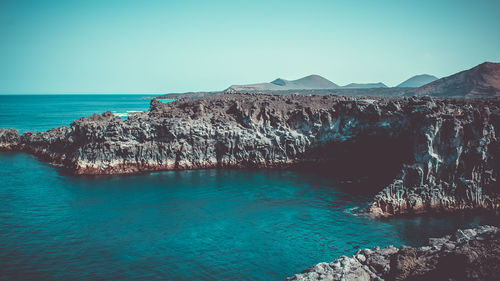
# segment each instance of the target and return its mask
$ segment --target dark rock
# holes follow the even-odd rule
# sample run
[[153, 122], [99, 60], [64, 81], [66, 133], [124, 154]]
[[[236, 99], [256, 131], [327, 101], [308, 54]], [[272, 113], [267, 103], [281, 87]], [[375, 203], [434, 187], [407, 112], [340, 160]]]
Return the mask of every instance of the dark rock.
[[386, 280], [390, 281], [415, 280], [497, 280], [500, 273], [500, 229], [492, 226], [482, 226], [475, 229], [459, 230], [453, 235], [437, 239], [430, 239], [430, 246], [415, 248], [403, 246], [398, 249], [391, 246], [383, 249], [378, 248], [360, 250], [350, 257], [343, 256], [338, 258], [330, 263], [321, 263], [307, 269], [300, 273], [285, 280], [356, 280], [361, 281]]
[[388, 180], [382, 185], [373, 183], [372, 190], [380, 191], [367, 211], [374, 216], [424, 212], [434, 210], [499, 209], [500, 202], [498, 178], [500, 167], [500, 141], [497, 136], [500, 125], [500, 103], [499, 99], [463, 100], [412, 97], [398, 99], [376, 98], [353, 98], [334, 96], [318, 96], [247, 94], [220, 94], [197, 99], [184, 98], [168, 104], [152, 99], [149, 111], [138, 113], [124, 121], [109, 112], [74, 121], [69, 128], [64, 126], [41, 133], [26, 133], [21, 136], [14, 130], [0, 130], [0, 149], [30, 152], [49, 162], [60, 164], [77, 174], [121, 174], [180, 169], [262, 167], [311, 167], [346, 177], [357, 178], [364, 176], [385, 176]]
[[6, 129], [0, 128], [0, 149], [5, 151], [16, 150], [18, 149], [19, 141], [20, 143], [20, 138], [18, 130], [12, 129]]

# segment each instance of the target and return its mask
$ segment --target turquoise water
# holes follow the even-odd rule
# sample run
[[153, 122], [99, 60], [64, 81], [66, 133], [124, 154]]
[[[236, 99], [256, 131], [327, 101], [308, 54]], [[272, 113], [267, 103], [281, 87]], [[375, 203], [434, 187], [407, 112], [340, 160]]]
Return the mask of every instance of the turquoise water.
[[[461, 227], [473, 226], [485, 223], [497, 224], [499, 218], [469, 215], [422, 217], [407, 219], [373, 220], [353, 214], [352, 209], [366, 206], [370, 197], [355, 191], [355, 185], [340, 185], [332, 178], [310, 172], [255, 170], [212, 170], [167, 172], [125, 177], [75, 177], [63, 173], [56, 168], [26, 154], [2, 152], [0, 158], [0, 280], [153, 280], [157, 279], [180, 280], [280, 280], [318, 262], [331, 260], [340, 255], [354, 253], [356, 249], [378, 245], [400, 244], [421, 245], [430, 237], [441, 236]], [[2, 111], [0, 127], [15, 127], [24, 131], [45, 129], [69, 123], [73, 119], [110, 109], [118, 112], [146, 109], [150, 103], [139, 96], [30, 96], [0, 96]]]
[[102, 113], [109, 110], [118, 115], [124, 115], [129, 111], [139, 111], [148, 110], [150, 101], [149, 98], [154, 95], [0, 95], [0, 128], [14, 128], [19, 129], [20, 133], [29, 131], [36, 132], [43, 131], [63, 125], [69, 126], [73, 120], [83, 117], [87, 117], [95, 113]]

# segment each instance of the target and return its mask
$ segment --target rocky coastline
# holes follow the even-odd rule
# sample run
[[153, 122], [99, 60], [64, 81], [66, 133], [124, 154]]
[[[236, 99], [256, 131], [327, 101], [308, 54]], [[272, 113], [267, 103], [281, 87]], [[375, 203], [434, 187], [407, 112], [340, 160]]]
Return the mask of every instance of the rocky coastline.
[[399, 280], [493, 280], [498, 280], [500, 273], [500, 229], [493, 226], [482, 226], [474, 229], [457, 230], [454, 234], [439, 238], [430, 238], [428, 246], [415, 248], [407, 246], [398, 247], [390, 246], [384, 248], [376, 247], [372, 249], [365, 249], [359, 250], [350, 257], [342, 256], [329, 263], [319, 263], [285, 280], [292, 281], [329, 280], [360, 281]]
[[249, 94], [218, 94], [196, 99], [181, 99], [168, 104], [152, 99], [149, 111], [138, 113], [123, 120], [109, 112], [75, 120], [69, 127], [63, 126], [45, 132], [20, 134], [14, 129], [0, 129], [0, 151], [21, 151], [33, 154], [42, 160], [59, 165], [77, 175], [109, 175], [171, 170], [217, 168], [280, 168], [309, 167], [343, 175], [385, 175], [388, 179], [385, 185], [369, 187], [379, 192], [367, 210], [368, 214], [376, 217], [437, 211], [478, 209], [495, 210], [500, 208], [500, 184], [498, 180], [500, 168], [500, 141], [498, 137], [500, 125], [500, 99], [440, 99], [427, 97], [393, 98], [356, 98], [330, 95], [319, 96]]

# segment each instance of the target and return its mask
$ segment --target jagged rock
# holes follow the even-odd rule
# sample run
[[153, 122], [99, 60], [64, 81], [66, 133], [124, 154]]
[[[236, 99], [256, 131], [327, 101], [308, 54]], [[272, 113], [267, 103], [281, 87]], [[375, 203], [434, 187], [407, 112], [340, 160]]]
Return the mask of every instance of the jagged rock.
[[76, 120], [68, 127], [64, 126], [41, 133], [25, 133], [21, 136], [14, 130], [0, 129], [0, 150], [26, 151], [52, 163], [60, 164], [76, 174], [121, 174], [180, 169], [260, 167], [313, 167], [344, 175], [360, 172], [390, 176], [394, 180], [384, 188], [373, 186], [377, 190], [382, 189], [368, 209], [368, 213], [377, 216], [423, 212], [431, 210], [500, 209], [500, 202], [498, 177], [500, 168], [500, 145], [497, 136], [500, 125], [500, 99], [466, 100], [438, 99], [427, 97], [417, 97], [393, 99], [381, 98], [351, 98], [339, 96], [318, 96], [247, 94], [218, 94], [194, 100], [186, 98], [166, 104], [153, 99], [149, 111], [134, 114], [124, 121], [108, 112]]
[[18, 149], [19, 141], [20, 143], [20, 138], [18, 130], [12, 129], [6, 129], [0, 128], [0, 148], [5, 151], [16, 150]]
[[[330, 263], [320, 263], [305, 270], [301, 273], [286, 279], [290, 281], [295, 280], [299, 281], [324, 280], [338, 281], [343, 280], [369, 281], [380, 280], [396, 281], [411, 280], [497, 280], [500, 273], [500, 229], [492, 226], [482, 226], [475, 229], [458, 230], [454, 235], [450, 235], [442, 238], [430, 239], [429, 246], [415, 248], [403, 246], [398, 249], [391, 246], [383, 249], [378, 248], [358, 250], [352, 257], [341, 256]], [[360, 260], [360, 256], [365, 257]]]

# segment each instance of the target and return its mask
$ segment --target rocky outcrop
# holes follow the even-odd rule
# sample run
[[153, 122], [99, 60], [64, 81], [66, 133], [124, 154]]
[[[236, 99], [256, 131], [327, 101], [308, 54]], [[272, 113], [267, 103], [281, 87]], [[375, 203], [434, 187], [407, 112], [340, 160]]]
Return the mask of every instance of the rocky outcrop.
[[19, 143], [20, 141], [19, 131], [15, 129], [1, 129], [0, 127], [0, 149], [4, 151], [7, 151], [18, 150]]
[[442, 238], [430, 239], [428, 246], [417, 248], [405, 246], [398, 248], [391, 246], [382, 249], [378, 247], [371, 249], [358, 250], [352, 257], [342, 256], [329, 263], [320, 263], [305, 270], [301, 273], [286, 279], [290, 281], [323, 280], [365, 281], [394, 280], [423, 280], [498, 280], [500, 275], [500, 229], [492, 226], [484, 226], [473, 229], [459, 230], [453, 234]]
[[[466, 103], [461, 106], [449, 108], [448, 112], [437, 115], [428, 114], [436, 109], [436, 102], [427, 97], [425, 106], [415, 111], [421, 111], [420, 127], [414, 128], [413, 143], [413, 164], [404, 164], [398, 176], [374, 198], [374, 202], [368, 208], [370, 214], [377, 216], [383, 216], [408, 213], [419, 213], [431, 210], [462, 210], [483, 208], [488, 209], [498, 209], [500, 204], [498, 193], [500, 186], [498, 180], [500, 148], [494, 129], [498, 128], [499, 116], [491, 111], [489, 107], [479, 107]], [[492, 111], [497, 113], [498, 107]]]
[[336, 96], [289, 96], [246, 94], [221, 94], [197, 99], [183, 99], [167, 104], [152, 99], [149, 111], [136, 114], [124, 121], [109, 112], [74, 121], [69, 127], [64, 126], [41, 133], [26, 133], [20, 136], [15, 130], [0, 130], [0, 149], [33, 153], [44, 160], [61, 165], [76, 174], [84, 175], [105, 174], [126, 174], [164, 170], [214, 168], [267, 167], [311, 167], [344, 176], [358, 177], [362, 175], [389, 177], [385, 188], [374, 183], [373, 190], [381, 190], [368, 209], [370, 214], [378, 216], [440, 210], [473, 209], [479, 208], [496, 209], [500, 207], [499, 185], [498, 181], [500, 146], [497, 136], [500, 125], [500, 101], [495, 99], [481, 100], [456, 100], [434, 99], [428, 97], [395, 99], [373, 98], [356, 99]]

